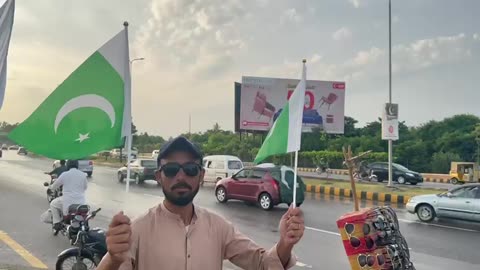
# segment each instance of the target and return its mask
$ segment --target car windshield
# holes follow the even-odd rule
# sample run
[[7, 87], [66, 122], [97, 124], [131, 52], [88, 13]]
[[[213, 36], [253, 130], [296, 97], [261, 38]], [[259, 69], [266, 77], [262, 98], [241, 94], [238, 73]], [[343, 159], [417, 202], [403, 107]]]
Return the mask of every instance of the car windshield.
[[148, 168], [156, 168], [157, 166], [157, 162], [154, 160], [142, 160], [141, 163], [142, 166]]
[[404, 171], [409, 171], [409, 169], [401, 165], [397, 164], [394, 163], [393, 166], [399, 170]]
[[228, 161], [228, 168], [231, 169], [235, 170], [242, 169], [243, 165], [242, 167], [242, 162], [240, 161], [233, 160], [235, 161]]

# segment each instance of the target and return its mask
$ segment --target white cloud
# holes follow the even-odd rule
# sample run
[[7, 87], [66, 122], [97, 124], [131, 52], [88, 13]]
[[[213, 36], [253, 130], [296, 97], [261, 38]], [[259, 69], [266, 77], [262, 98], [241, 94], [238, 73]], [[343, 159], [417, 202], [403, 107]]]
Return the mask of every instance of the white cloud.
[[315, 54], [311, 57], [311, 58], [309, 62], [312, 63], [316, 63], [320, 61], [323, 57], [321, 55]]
[[282, 20], [283, 23], [288, 22], [298, 23], [302, 21], [304, 19], [298, 13], [296, 9], [294, 8], [292, 8], [287, 10], [283, 13]]
[[333, 33], [332, 36], [335, 41], [341, 41], [350, 39], [352, 37], [352, 33], [349, 28], [345, 27], [342, 27]]
[[480, 34], [476, 33], [473, 35], [473, 39], [476, 41], [480, 41]]
[[349, 1], [355, 8], [359, 8], [360, 6], [360, 0], [349, 0]]

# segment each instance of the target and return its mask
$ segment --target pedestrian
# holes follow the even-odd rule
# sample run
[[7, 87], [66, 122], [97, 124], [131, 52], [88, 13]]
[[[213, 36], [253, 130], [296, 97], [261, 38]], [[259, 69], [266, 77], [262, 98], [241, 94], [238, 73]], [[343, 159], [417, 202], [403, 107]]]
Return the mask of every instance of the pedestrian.
[[227, 260], [244, 269], [288, 269], [296, 264], [296, 260], [292, 252], [294, 245], [298, 243], [303, 236], [304, 226], [302, 211], [298, 208], [290, 208], [281, 219], [279, 228], [280, 234], [279, 241], [269, 250], [265, 250], [241, 233], [229, 222], [222, 217], [195, 205], [192, 201], [199, 190], [200, 184], [204, 176], [204, 170], [202, 166], [202, 155], [199, 149], [185, 137], [177, 137], [164, 145], [160, 150], [157, 160], [158, 168], [156, 178], [161, 184], [165, 198], [163, 202], [132, 222], [122, 211], [113, 217], [106, 236], [108, 252], [104, 257], [97, 269], [102, 270], [112, 269], [130, 270], [128, 269], [145, 270], [161, 269], [176, 270], [194, 269], [205, 270], [218, 270], [222, 269], [223, 260]]

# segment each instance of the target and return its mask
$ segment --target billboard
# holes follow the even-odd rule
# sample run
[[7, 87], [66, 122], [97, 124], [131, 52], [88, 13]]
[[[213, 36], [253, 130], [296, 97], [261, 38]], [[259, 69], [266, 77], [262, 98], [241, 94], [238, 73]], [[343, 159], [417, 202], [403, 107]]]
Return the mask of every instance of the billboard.
[[[244, 77], [242, 79], [239, 104], [240, 108], [238, 125], [239, 130], [258, 131], [268, 131], [271, 127], [290, 97], [299, 81], [298, 79], [287, 79], [256, 77]], [[304, 112], [303, 119], [303, 132], [310, 132], [315, 129], [319, 129], [332, 134], [344, 134], [345, 82], [307, 80]]]
[[385, 140], [398, 140], [399, 138], [399, 134], [398, 111], [398, 104], [388, 103], [386, 103], [383, 108], [382, 119], [382, 139]]

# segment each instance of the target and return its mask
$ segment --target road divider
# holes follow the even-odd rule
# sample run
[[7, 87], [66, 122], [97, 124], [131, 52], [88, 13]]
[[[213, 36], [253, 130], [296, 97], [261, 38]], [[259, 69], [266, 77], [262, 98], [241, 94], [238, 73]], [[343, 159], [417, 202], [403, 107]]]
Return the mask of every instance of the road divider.
[[[425, 173], [421, 173], [424, 178], [424, 182], [443, 183], [447, 184], [450, 183], [450, 176], [447, 174], [443, 174]], [[329, 173], [335, 175], [348, 175], [348, 170], [340, 169], [329, 169]], [[309, 168], [299, 167], [298, 170], [302, 172], [314, 172], [317, 170], [314, 168]]]
[[[382, 202], [388, 202], [402, 204], [406, 204], [408, 200], [412, 197], [407, 195], [402, 195], [391, 193], [384, 193], [368, 191], [364, 191], [358, 190], [357, 195], [358, 198], [364, 200], [370, 200]], [[318, 185], [306, 184], [306, 191], [308, 192], [324, 194], [350, 198], [353, 197], [353, 193], [351, 189], [328, 186], [322, 185]]]

